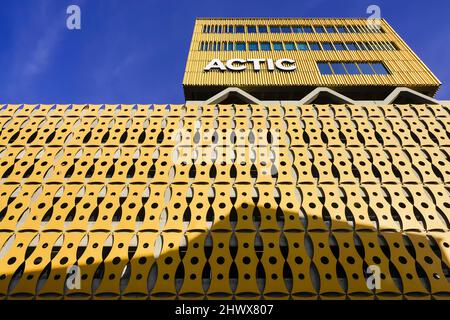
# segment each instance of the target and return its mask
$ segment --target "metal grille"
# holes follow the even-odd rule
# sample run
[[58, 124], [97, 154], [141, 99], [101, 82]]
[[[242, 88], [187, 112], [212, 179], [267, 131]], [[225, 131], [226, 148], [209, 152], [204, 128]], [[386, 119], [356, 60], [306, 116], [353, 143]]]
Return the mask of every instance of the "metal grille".
[[[243, 105], [197, 106], [173, 105], [4, 105], [0, 112], [0, 298], [87, 299], [143, 298], [160, 299], [260, 299], [383, 299], [401, 298], [414, 299], [447, 298], [450, 291], [449, 277], [450, 239], [449, 235], [450, 207], [448, 185], [450, 181], [450, 120], [448, 107], [419, 105], [359, 106], [334, 105], [272, 106]], [[381, 272], [380, 288], [368, 289], [369, 266], [377, 266]], [[72, 287], [70, 270], [75, 265], [79, 285]]]

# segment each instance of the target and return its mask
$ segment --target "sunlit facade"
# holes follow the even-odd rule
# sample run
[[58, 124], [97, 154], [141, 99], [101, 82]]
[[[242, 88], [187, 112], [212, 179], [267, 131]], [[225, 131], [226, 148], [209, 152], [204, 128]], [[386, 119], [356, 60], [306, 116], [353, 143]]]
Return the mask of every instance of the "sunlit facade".
[[384, 20], [377, 30], [361, 19], [197, 19], [183, 83], [187, 103], [180, 105], [90, 105], [0, 105], [0, 299], [443, 299], [449, 297], [450, 235], [450, 106], [433, 98], [441, 83]]

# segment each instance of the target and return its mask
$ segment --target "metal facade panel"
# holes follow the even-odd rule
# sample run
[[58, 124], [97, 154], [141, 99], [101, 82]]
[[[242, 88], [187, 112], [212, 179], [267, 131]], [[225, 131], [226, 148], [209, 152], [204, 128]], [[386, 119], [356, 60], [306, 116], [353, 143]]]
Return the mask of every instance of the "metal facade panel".
[[[11, 105], [0, 112], [0, 297], [12, 299], [89, 299], [150, 299], [224, 298], [307, 299], [442, 298], [450, 294], [449, 271], [450, 204], [449, 199], [449, 151], [445, 141], [450, 110], [445, 106], [411, 105], [372, 106], [324, 105], [295, 106], [227, 105], [200, 107], [179, 105], [27, 106], [28, 115], [22, 114], [20, 107]], [[381, 269], [381, 287], [373, 290], [366, 285], [371, 264]], [[67, 271], [73, 266], [79, 267], [80, 287], [69, 288]]]

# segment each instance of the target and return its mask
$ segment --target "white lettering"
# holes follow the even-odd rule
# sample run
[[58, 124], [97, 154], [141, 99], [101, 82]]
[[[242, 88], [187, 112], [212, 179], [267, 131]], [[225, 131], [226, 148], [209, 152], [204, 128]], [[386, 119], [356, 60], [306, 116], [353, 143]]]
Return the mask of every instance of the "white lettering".
[[[245, 70], [247, 66], [243, 65], [246, 63], [246, 60], [242, 59], [231, 59], [226, 62], [226, 66], [229, 70], [238, 71]], [[235, 65], [235, 64], [239, 64], [240, 65]]]
[[267, 61], [268, 69], [269, 71], [273, 71], [274, 70], [274, 66], [273, 59], [268, 59]]
[[221, 63], [220, 59], [212, 59], [204, 69], [206, 71], [208, 71], [212, 69], [217, 69], [217, 68], [225, 72], [226, 68], [222, 62]]
[[[280, 59], [275, 62], [276, 67], [281, 70], [286, 71], [291, 71], [296, 69], [295, 62], [294, 60], [290, 59]], [[288, 66], [283, 65], [285, 64], [288, 64]]]
[[253, 68], [256, 72], [257, 71], [261, 70], [261, 63], [265, 62], [265, 59], [249, 59], [246, 61], [254, 63], [253, 64]]
[[217, 69], [223, 71], [229, 70], [232, 71], [242, 71], [247, 69], [247, 64], [251, 62], [254, 71], [260, 71], [265, 63], [267, 70], [272, 71], [276, 69], [283, 71], [292, 71], [296, 70], [295, 60], [290, 59], [286, 58], [279, 59], [275, 61], [275, 63], [273, 59], [261, 59], [257, 58], [247, 59], [239, 59], [241, 58], [230, 59], [224, 62], [219, 59], [215, 58], [208, 63], [204, 69], [204, 71], [209, 71], [213, 69]]

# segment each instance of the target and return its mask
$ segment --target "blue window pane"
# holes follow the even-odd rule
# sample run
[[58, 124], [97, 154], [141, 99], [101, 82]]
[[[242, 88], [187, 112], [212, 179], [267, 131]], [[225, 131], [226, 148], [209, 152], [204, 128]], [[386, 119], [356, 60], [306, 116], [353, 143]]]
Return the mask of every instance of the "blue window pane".
[[271, 49], [270, 43], [268, 42], [261, 42], [260, 46], [262, 51], [270, 51]]
[[254, 42], [250, 42], [249, 45], [249, 50], [252, 51], [258, 51], [258, 43]]
[[353, 75], [360, 74], [360, 72], [355, 63], [344, 63], [345, 69], [346, 69], [348, 74]]
[[315, 42], [311, 43], [310, 42], [310, 46], [311, 50], [316, 51], [320, 51], [321, 49], [319, 45], [319, 43]]
[[326, 43], [322, 43], [322, 46], [324, 50], [329, 51], [334, 50], [332, 44], [328, 42], [324, 42]]
[[336, 33], [336, 31], [334, 27], [332, 26], [327, 26], [326, 29], [328, 33]]
[[346, 33], [348, 32], [346, 28], [344, 27], [346, 26], [338, 26], [337, 28], [339, 33]]
[[245, 31], [245, 30], [244, 26], [236, 26], [235, 33], [244, 33]]
[[340, 51], [345, 50], [345, 48], [343, 44], [344, 43], [334, 43], [334, 45], [336, 49], [336, 50]]
[[273, 33], [280, 33], [280, 27], [278, 26], [270, 26], [270, 32]]
[[346, 74], [346, 71], [342, 63], [331, 63], [332, 68], [334, 72], [334, 74], [341, 75], [342, 75]]
[[233, 51], [233, 44], [234, 43], [230, 42], [228, 44], [228, 51]]
[[247, 29], [248, 33], [256, 33], [256, 26], [248, 26]]
[[314, 26], [315, 32], [318, 33], [325, 33], [325, 31], [323, 27], [321, 26]]
[[331, 69], [328, 63], [322, 62], [318, 62], [320, 63], [317, 63], [319, 70], [322, 75], [329, 75], [333, 74]]
[[282, 51], [283, 49], [282, 43], [280, 42], [275, 42], [274, 44], [273, 42], [273, 47], [275, 51]]
[[303, 29], [304, 32], [307, 33], [312, 33], [312, 27], [308, 26], [304, 26]]
[[293, 42], [286, 42], [285, 45], [285, 50], [286, 50], [290, 51], [295, 50], [295, 46]]
[[363, 74], [368, 75], [374, 74], [374, 72], [373, 70], [368, 63], [358, 63], [358, 65], [360, 69]]
[[381, 63], [372, 63], [372, 66], [376, 74], [383, 75], [389, 74], [389, 73], [385, 66]]
[[348, 43], [346, 44], [348, 49], [349, 50], [353, 51], [358, 50], [357, 45], [356, 47], [356, 43]]
[[303, 51], [307, 51], [309, 49], [307, 45], [307, 43], [303, 42], [299, 42], [301, 43], [297, 43], [297, 46], [298, 50]]
[[290, 33], [292, 32], [290, 26], [282, 26], [281, 28], [281, 32], [284, 33]]
[[260, 26], [258, 27], [259, 33], [266, 33], [268, 32], [267, 27], [268, 26]]
[[237, 42], [235, 46], [237, 51], [245, 51], [246, 49], [246, 44], [242, 42], [239, 42], [238, 44]]
[[300, 26], [293, 26], [293, 28], [292, 28], [294, 33], [303, 33], [302, 27]]

